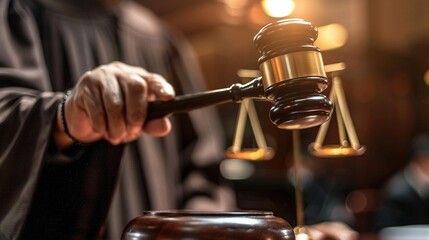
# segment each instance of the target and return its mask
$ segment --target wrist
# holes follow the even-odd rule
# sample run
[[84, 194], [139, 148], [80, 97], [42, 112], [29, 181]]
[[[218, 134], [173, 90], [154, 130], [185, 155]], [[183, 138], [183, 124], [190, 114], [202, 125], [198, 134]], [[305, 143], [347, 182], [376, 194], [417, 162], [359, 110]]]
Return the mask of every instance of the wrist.
[[72, 92], [70, 90], [66, 90], [64, 94], [63, 98], [58, 106], [56, 120], [56, 127], [54, 135], [55, 142], [57, 146], [60, 150], [64, 150], [69, 148], [74, 145], [78, 145], [81, 146], [88, 145], [83, 143], [82, 143], [75, 138], [69, 131], [65, 108], [67, 100]]
[[64, 150], [69, 148], [73, 145], [73, 141], [65, 132], [65, 131], [62, 118], [62, 104], [61, 102], [58, 106], [57, 111], [54, 131], [53, 136], [55, 144], [59, 150]]
[[65, 111], [65, 106], [66, 102], [69, 97], [72, 91], [68, 90], [64, 92], [64, 95], [62, 100], [59, 105], [60, 118], [61, 120], [62, 129], [66, 135], [73, 143], [77, 144], [81, 144], [77, 139], [73, 137], [69, 130], [68, 125], [66, 118]]

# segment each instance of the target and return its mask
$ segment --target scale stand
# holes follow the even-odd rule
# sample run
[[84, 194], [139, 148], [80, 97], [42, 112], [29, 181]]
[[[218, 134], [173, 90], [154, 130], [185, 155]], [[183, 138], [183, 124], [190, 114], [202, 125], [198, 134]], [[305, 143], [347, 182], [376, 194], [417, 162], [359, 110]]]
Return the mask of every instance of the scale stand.
[[332, 72], [332, 88], [329, 97], [334, 104], [338, 125], [339, 139], [340, 143], [337, 145], [329, 145], [323, 146], [326, 135], [331, 119], [321, 125], [317, 134], [315, 142], [309, 145], [309, 151], [313, 156], [320, 157], [334, 157], [355, 156], [359, 156], [366, 152], [366, 147], [360, 145], [349, 111], [343, 89], [339, 72], [345, 69], [345, 63], [338, 63], [325, 66], [326, 72]]

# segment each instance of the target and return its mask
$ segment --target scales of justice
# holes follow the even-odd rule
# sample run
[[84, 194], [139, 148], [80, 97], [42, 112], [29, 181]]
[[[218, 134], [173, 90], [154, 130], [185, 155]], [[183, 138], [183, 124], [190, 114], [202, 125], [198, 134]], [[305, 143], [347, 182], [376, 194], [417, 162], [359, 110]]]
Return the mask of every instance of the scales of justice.
[[[293, 136], [295, 170], [299, 171], [300, 161], [299, 130], [321, 125], [315, 142], [309, 146], [310, 153], [319, 157], [352, 156], [363, 154], [366, 149], [359, 144], [348, 110], [338, 73], [345, 68], [342, 64], [324, 66], [320, 49], [313, 44], [319, 32], [312, 24], [301, 19], [284, 19], [264, 26], [254, 37], [254, 43], [261, 56], [258, 60], [260, 75], [246, 84], [236, 83], [227, 88], [179, 96], [170, 101], [149, 103], [148, 118], [152, 119], [217, 104], [232, 102], [242, 103], [233, 145], [225, 151], [227, 157], [246, 160], [267, 160], [273, 157], [274, 149], [266, 146], [261, 129], [259, 128], [252, 101], [255, 99], [269, 101], [274, 103], [269, 112], [270, 121], [281, 129], [292, 130]], [[180, 239], [194, 240], [219, 239], [249, 240], [254, 239], [311, 239], [304, 226], [302, 197], [299, 174], [295, 174], [295, 181], [297, 209], [297, 226], [293, 229], [287, 221], [265, 211], [236, 211], [226, 212], [175, 210], [148, 211], [128, 223], [123, 232], [122, 240]], [[322, 146], [334, 108], [335, 104], [340, 140], [340, 145]], [[242, 132], [245, 125], [246, 111], [249, 115], [258, 145], [257, 149], [241, 149]], [[333, 82], [329, 98], [322, 93], [328, 86], [327, 72], [332, 74]]]

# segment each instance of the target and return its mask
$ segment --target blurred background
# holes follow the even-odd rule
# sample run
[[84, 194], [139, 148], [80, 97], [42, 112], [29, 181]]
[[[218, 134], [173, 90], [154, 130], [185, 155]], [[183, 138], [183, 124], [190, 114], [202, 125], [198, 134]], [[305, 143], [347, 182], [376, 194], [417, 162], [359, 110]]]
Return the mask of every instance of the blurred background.
[[[425, 13], [429, 7], [428, 0], [280, 0], [285, 8], [284, 12], [270, 13], [264, 6], [271, 4], [268, 0], [138, 0], [175, 28], [184, 33], [194, 48], [202, 68], [209, 89], [224, 88], [242, 80], [236, 75], [239, 69], [258, 69], [257, 61], [260, 56], [253, 45], [253, 37], [263, 25], [284, 18], [301, 18], [312, 23], [320, 28], [320, 42], [315, 44], [321, 47], [325, 64], [344, 62], [347, 68], [340, 74], [352, 120], [361, 144], [366, 146], [367, 152], [359, 157], [319, 158], [305, 154], [307, 146], [315, 140], [318, 128], [301, 130], [304, 165], [327, 180], [324, 189], [332, 188], [343, 198], [348, 212], [354, 216], [358, 230], [366, 231], [368, 219], [376, 205], [381, 188], [387, 179], [404, 166], [409, 159], [410, 143], [415, 135], [429, 132], [429, 15]], [[256, 108], [267, 143], [276, 150], [273, 160], [240, 164], [235, 175], [227, 175], [236, 190], [239, 207], [246, 209], [266, 209], [293, 222], [294, 212], [293, 191], [287, 183], [289, 169], [293, 164], [291, 131], [278, 129], [268, 118], [269, 103], [256, 101]], [[223, 122], [227, 144], [231, 145], [234, 135], [239, 105], [231, 103], [217, 106]], [[329, 144], [338, 142], [338, 131], [334, 120], [332, 121], [325, 142]], [[243, 146], [256, 146], [251, 127], [247, 124]], [[283, 6], [275, 5], [274, 10], [282, 10]]]

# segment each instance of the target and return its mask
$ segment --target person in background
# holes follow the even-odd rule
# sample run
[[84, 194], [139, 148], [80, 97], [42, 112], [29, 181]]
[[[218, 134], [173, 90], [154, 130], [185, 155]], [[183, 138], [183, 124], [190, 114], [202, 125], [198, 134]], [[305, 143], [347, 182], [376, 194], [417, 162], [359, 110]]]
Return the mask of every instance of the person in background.
[[429, 135], [425, 134], [421, 134], [414, 138], [411, 147], [410, 161], [404, 168], [389, 179], [382, 191], [382, 197], [378, 209], [375, 213], [373, 222], [374, 230], [378, 232], [388, 227], [429, 224], [429, 139]]

